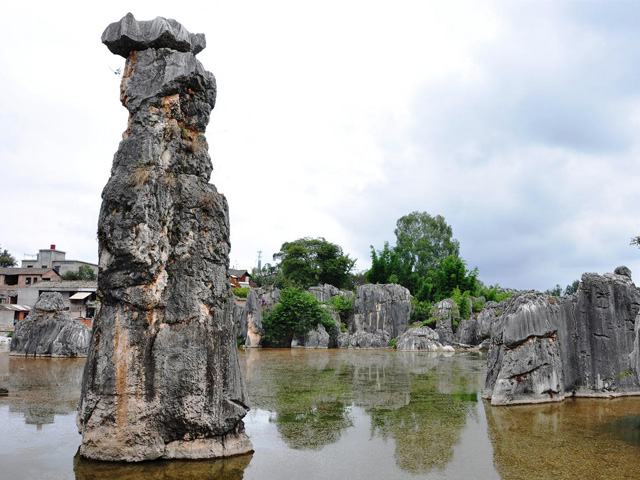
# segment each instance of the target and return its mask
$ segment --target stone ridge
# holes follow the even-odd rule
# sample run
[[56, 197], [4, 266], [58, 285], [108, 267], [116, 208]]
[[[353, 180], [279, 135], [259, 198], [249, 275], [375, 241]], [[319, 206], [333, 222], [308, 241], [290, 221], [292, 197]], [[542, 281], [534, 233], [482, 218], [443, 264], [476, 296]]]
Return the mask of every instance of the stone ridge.
[[568, 396], [603, 396], [640, 395], [639, 355], [640, 347], [640, 295], [631, 279], [631, 273], [627, 267], [618, 267], [615, 272], [602, 275], [584, 273], [577, 294], [563, 297], [553, 297], [537, 292], [524, 292], [499, 304], [496, 310], [496, 317], [491, 326], [492, 345], [488, 358], [486, 383], [483, 396], [491, 400], [492, 405], [559, 401]]
[[109, 25], [102, 34], [102, 41], [112, 53], [126, 58], [134, 51], [139, 51], [151, 48], [167, 48], [181, 52], [189, 52], [195, 55], [202, 51], [206, 46], [205, 34], [193, 34], [187, 31], [185, 27], [175, 20], [158, 17], [149, 21], [137, 21], [133, 14], [129, 13], [119, 21]]

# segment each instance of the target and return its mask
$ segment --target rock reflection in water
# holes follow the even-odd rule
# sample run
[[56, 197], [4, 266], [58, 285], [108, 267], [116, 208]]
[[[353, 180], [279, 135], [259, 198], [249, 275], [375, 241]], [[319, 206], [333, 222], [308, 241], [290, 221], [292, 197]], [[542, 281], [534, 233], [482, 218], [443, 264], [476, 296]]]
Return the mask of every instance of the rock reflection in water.
[[302, 350], [293, 349], [288, 351], [289, 355], [278, 356], [278, 362], [271, 362], [272, 357], [260, 350], [246, 350], [247, 381], [252, 407], [274, 412], [278, 431], [289, 448], [319, 450], [325, 445], [336, 442], [340, 438], [341, 434], [352, 423], [344, 400], [349, 397], [350, 384], [342, 378], [342, 366], [329, 363], [329, 353], [325, 351], [307, 357]]
[[443, 469], [453, 456], [453, 448], [460, 440], [460, 432], [466, 425], [468, 416], [476, 412], [474, 407], [484, 375], [481, 363], [473, 363], [480, 368], [468, 370], [460, 369], [458, 358], [448, 358], [437, 354], [379, 351], [309, 351], [293, 349], [289, 350], [247, 350], [244, 354], [247, 381], [252, 407], [273, 412], [272, 421], [276, 422], [277, 430], [290, 448], [318, 450], [339, 440], [344, 431], [353, 423], [350, 406], [363, 407], [372, 419], [372, 436], [380, 435], [383, 439], [394, 438], [396, 446], [395, 459], [398, 467], [410, 473], [426, 473], [435, 468]]
[[400, 469], [413, 473], [427, 473], [436, 468], [442, 470], [453, 458], [454, 446], [459, 443], [461, 431], [467, 423], [468, 416], [476, 412], [474, 405], [477, 401], [477, 381], [459, 369], [456, 362], [452, 360], [444, 361], [442, 356], [430, 357], [412, 355], [402, 358], [403, 362], [410, 363], [405, 373], [408, 403], [395, 409], [369, 408], [372, 419], [373, 434], [379, 433], [385, 438], [392, 436], [396, 442], [396, 464]]
[[85, 359], [39, 358], [9, 357], [6, 353], [0, 356], [0, 385], [9, 390], [9, 395], [5, 397], [0, 397], [0, 405], [8, 405], [10, 412], [24, 415], [25, 423], [37, 425], [39, 429], [42, 425], [54, 423], [54, 416], [75, 413], [77, 408], [79, 391]]
[[88, 460], [77, 454], [74, 458], [74, 468], [76, 480], [200, 480], [242, 480], [244, 472], [251, 460], [251, 455], [245, 455], [215, 460], [194, 460], [154, 461], [137, 463], [113, 462], [103, 462]]
[[[540, 479], [574, 478], [595, 479], [606, 478], [627, 479], [638, 478], [638, 459], [640, 455], [640, 446], [629, 439], [635, 435], [631, 430], [637, 426], [629, 416], [627, 412], [640, 411], [640, 397], [624, 397], [616, 399], [568, 399], [561, 403], [499, 407], [493, 407], [485, 403], [488, 427], [494, 451], [494, 463], [502, 478], [516, 479], [530, 479], [533, 474]], [[618, 441], [619, 437], [624, 437], [625, 442]]]

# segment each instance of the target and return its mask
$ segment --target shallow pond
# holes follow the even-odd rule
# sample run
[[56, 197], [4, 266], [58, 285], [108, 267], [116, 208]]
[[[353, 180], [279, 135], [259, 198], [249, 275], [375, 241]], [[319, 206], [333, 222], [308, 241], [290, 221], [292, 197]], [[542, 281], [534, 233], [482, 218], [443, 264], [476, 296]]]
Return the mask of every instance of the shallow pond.
[[15, 479], [281, 479], [444, 479], [617, 478], [640, 478], [640, 397], [611, 400], [572, 399], [556, 404], [510, 407], [492, 407], [479, 399], [486, 370], [486, 356], [477, 354], [439, 355], [378, 350], [241, 350], [240, 363], [246, 376], [252, 409], [244, 420], [255, 449], [255, 454], [221, 461], [148, 462], [134, 465], [93, 462], [76, 457], [80, 439], [74, 422], [84, 360], [10, 358], [6, 349], [0, 351], [0, 386], [10, 389], [10, 396], [0, 398], [0, 478]]

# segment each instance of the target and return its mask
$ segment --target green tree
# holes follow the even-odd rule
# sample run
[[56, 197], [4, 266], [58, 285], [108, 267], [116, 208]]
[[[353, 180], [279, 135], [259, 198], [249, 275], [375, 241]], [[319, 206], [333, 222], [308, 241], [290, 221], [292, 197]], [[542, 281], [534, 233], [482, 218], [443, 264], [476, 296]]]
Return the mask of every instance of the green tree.
[[580, 281], [576, 279], [572, 283], [572, 284], [566, 286], [564, 293], [564, 295], [571, 295], [576, 294], [580, 283]]
[[462, 292], [475, 292], [478, 273], [477, 268], [471, 271], [467, 270], [465, 262], [461, 258], [451, 255], [441, 261], [437, 266], [433, 275], [436, 294], [436, 301], [451, 297], [455, 289], [459, 289]]
[[452, 238], [452, 230], [443, 217], [439, 215], [433, 217], [426, 212], [419, 212], [415, 211], [398, 219], [394, 232], [396, 236], [396, 244], [395, 251], [399, 256], [404, 264], [410, 265], [412, 270], [420, 276], [425, 277], [436, 268], [438, 264], [448, 256], [459, 257], [459, 242]]
[[3, 249], [5, 250], [0, 250], [0, 267], [12, 267], [17, 266], [17, 260], [9, 253], [7, 249]]
[[340, 246], [326, 241], [324, 238], [311, 238], [305, 237], [294, 241], [284, 243], [279, 252], [273, 255], [274, 260], [280, 261], [279, 267], [285, 284], [306, 288], [316, 285], [327, 283], [339, 288], [343, 288], [348, 284], [351, 271], [357, 262], [344, 254]]
[[278, 304], [263, 317], [263, 327], [265, 331], [264, 341], [267, 346], [290, 346], [294, 335], [301, 335], [322, 324], [330, 333], [335, 325], [328, 309], [324, 308], [313, 295], [308, 294], [301, 289], [292, 287], [281, 290]]
[[93, 269], [87, 265], [81, 265], [77, 271], [69, 271], [62, 275], [62, 280], [96, 280], [96, 275]]
[[544, 293], [548, 295], [555, 296], [561, 296], [563, 291], [561, 286], [558, 284], [552, 289], [547, 289]]

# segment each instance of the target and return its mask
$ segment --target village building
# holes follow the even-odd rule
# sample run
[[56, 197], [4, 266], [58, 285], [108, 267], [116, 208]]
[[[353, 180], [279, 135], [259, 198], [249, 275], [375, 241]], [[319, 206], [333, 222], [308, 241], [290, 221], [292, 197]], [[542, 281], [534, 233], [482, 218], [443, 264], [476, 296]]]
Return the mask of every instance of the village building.
[[98, 270], [98, 265], [92, 263], [76, 260], [66, 260], [66, 252], [56, 249], [56, 244], [51, 244], [49, 249], [41, 249], [38, 254], [28, 255], [24, 255], [31, 258], [23, 259], [21, 263], [22, 268], [42, 268], [53, 269], [61, 276], [70, 271], [78, 271], [80, 267], [85, 265], [91, 268], [97, 276]]
[[14, 331], [14, 326], [18, 321], [22, 321], [28, 314], [30, 310], [30, 307], [16, 304], [0, 304], [0, 335], [9, 333]]
[[[0, 305], [5, 304], [25, 304], [20, 298], [20, 292], [40, 282], [60, 281], [61, 277], [56, 271], [51, 268], [12, 268], [6, 267], [0, 269]], [[25, 305], [33, 306], [35, 302]]]
[[229, 273], [230, 281], [232, 288], [238, 287], [242, 288], [251, 286], [250, 280], [251, 276], [247, 270], [243, 270], [229, 269]]

